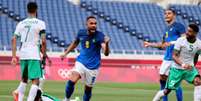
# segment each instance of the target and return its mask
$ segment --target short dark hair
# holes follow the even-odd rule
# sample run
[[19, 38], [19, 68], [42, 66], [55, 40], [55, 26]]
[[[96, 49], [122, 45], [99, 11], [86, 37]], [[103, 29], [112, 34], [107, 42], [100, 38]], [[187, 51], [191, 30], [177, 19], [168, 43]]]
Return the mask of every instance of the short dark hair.
[[176, 13], [174, 9], [175, 8], [168, 8], [164, 11], [170, 11], [174, 14], [176, 15]]
[[96, 17], [94, 16], [88, 16], [86, 20], [87, 21], [90, 19], [96, 19]]
[[36, 12], [38, 7], [36, 2], [29, 2], [27, 5], [28, 14], [29, 13], [35, 13]]
[[193, 29], [194, 32], [198, 33], [199, 31], [199, 27], [195, 24], [189, 24], [189, 26], [192, 30]]

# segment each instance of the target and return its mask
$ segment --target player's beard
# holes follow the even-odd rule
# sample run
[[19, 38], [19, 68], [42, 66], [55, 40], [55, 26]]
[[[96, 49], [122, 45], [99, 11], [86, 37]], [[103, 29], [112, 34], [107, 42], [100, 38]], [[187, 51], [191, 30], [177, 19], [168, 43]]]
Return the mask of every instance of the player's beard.
[[196, 36], [191, 35], [187, 35], [187, 40], [192, 43], [195, 42], [196, 38]]
[[92, 28], [94, 29], [90, 29], [87, 31], [91, 34], [96, 32], [96, 28]]
[[174, 17], [166, 17], [165, 19], [166, 23], [170, 25], [173, 24], [174, 21]]

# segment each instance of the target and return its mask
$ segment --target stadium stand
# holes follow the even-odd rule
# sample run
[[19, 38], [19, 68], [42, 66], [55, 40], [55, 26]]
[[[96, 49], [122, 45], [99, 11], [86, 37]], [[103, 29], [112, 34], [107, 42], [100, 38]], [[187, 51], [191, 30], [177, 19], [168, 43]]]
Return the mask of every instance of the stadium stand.
[[[81, 5], [74, 5], [66, 0], [34, 0], [38, 2], [39, 8], [38, 17], [46, 22], [47, 28], [48, 49], [51, 51], [63, 51], [64, 49], [59, 47], [64, 47], [68, 45], [74, 38], [79, 28], [84, 28], [85, 24], [85, 18], [90, 15], [96, 15], [98, 18], [98, 22], [99, 24], [98, 29], [102, 31], [106, 34], [112, 38], [111, 49], [112, 47], [113, 52], [120, 53], [126, 53], [130, 54], [134, 53], [141, 54], [141, 50], [148, 51], [143, 53], [151, 54], [154, 53], [150, 51], [158, 51], [157, 49], [147, 48], [143, 48], [142, 44], [143, 40], [150, 41], [160, 41], [162, 37], [163, 31], [166, 25], [163, 19], [163, 9], [159, 6], [153, 3], [115, 2], [109, 2], [101, 0], [95, 0], [97, 1], [89, 0], [82, 0]], [[26, 16], [26, 6], [27, 0], [0, 0], [0, 33], [2, 34], [0, 37], [0, 50], [11, 50], [11, 45], [10, 41], [15, 28], [17, 22], [25, 18]], [[200, 11], [200, 7], [196, 6], [172, 5], [180, 16], [177, 17], [177, 20], [185, 25], [186, 25], [190, 22], [195, 22], [200, 25], [200, 18], [201, 20]]]

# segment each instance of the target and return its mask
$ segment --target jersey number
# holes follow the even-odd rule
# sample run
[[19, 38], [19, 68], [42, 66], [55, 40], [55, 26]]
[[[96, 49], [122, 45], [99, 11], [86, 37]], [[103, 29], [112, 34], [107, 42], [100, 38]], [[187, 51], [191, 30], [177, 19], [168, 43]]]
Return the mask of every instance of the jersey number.
[[190, 48], [189, 52], [192, 52], [193, 50], [193, 45], [190, 45], [189, 48]]
[[165, 37], [166, 38], [168, 38], [168, 32], [166, 32]]
[[24, 42], [26, 42], [28, 37], [28, 33], [30, 32], [31, 26], [25, 26], [26, 30], [27, 28], [26, 36]]
[[85, 47], [88, 48], [90, 47], [90, 42], [88, 41], [85, 42]]

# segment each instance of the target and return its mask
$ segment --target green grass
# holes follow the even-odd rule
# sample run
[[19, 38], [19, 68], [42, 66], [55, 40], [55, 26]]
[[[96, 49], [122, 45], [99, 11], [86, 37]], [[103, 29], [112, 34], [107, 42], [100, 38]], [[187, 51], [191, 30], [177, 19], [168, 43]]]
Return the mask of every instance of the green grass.
[[[159, 84], [147, 83], [120, 83], [102, 82], [98, 82], [95, 86], [93, 90], [93, 94], [92, 99], [91, 101], [151, 101], [154, 95], [157, 91], [159, 88]], [[65, 83], [64, 81], [46, 81], [44, 87], [44, 91], [49, 94], [53, 96], [60, 98], [58, 99], [63, 99], [64, 95]], [[12, 90], [16, 89], [19, 83], [19, 81], [0, 81], [0, 101], [12, 101], [12, 97], [11, 94]], [[184, 92], [184, 101], [193, 101], [193, 86], [185, 83], [182, 84], [182, 85]], [[76, 96], [82, 97], [84, 91], [84, 87], [82, 83], [77, 83], [75, 91], [72, 97], [73, 98]], [[169, 99], [169, 101], [176, 101], [175, 93], [174, 91], [170, 94]], [[31, 84], [29, 84], [26, 90], [26, 92], [25, 96], [27, 96], [30, 85]]]

